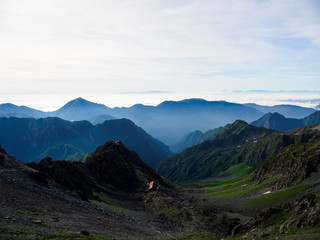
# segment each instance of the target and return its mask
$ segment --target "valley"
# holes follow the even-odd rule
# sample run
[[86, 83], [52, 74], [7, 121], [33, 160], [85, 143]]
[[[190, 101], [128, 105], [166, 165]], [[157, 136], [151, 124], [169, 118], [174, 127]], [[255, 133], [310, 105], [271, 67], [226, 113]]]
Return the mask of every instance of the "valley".
[[[37, 118], [0, 118], [1, 139], [0, 162], [0, 239], [131, 239], [196, 240], [223, 239], [227, 240], [248, 239], [320, 239], [320, 126], [318, 122], [318, 112], [314, 112], [302, 118], [303, 126], [297, 127], [286, 123], [284, 118], [274, 114], [267, 114], [258, 121], [261, 126], [251, 125], [242, 120], [237, 120], [220, 127], [208, 129], [204, 132], [194, 131], [176, 145], [176, 154], [172, 154], [167, 146], [127, 119], [112, 119], [108, 116], [96, 115], [105, 122], [94, 125], [87, 121], [70, 121], [55, 117]], [[288, 127], [287, 131], [274, 129], [277, 122]], [[156, 187], [150, 188], [152, 180], [156, 183]]]
[[0, 240], [320, 240], [320, 0], [261, 0], [186, 0], [120, 0], [51, 0], [47, 1], [33, 0], [14, 1], [0, 0]]

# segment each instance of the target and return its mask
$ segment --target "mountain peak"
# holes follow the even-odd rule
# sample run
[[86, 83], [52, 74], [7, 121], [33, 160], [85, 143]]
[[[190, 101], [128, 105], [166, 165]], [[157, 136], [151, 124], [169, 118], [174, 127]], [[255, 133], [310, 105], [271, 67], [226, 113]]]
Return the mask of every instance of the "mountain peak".
[[231, 125], [236, 126], [247, 126], [248, 124], [248, 123], [242, 120], [237, 120]]
[[79, 97], [75, 99], [70, 101], [66, 104], [65, 105], [65, 106], [78, 105], [91, 105], [96, 104], [98, 103], [94, 103], [82, 98], [83, 97]]
[[56, 111], [52, 113], [55, 115], [53, 116], [58, 116], [64, 119], [71, 120], [82, 120], [89, 119], [96, 116], [101, 115], [108, 115], [110, 110], [111, 109], [102, 104], [91, 102], [80, 97], [70, 101], [62, 107]]
[[259, 127], [262, 127], [276, 130], [281, 131], [293, 129], [298, 127], [303, 126], [301, 120], [297, 119], [293, 119], [287, 118], [284, 116], [278, 113], [279, 112], [271, 113], [269, 112], [257, 120], [251, 123], [251, 125]]

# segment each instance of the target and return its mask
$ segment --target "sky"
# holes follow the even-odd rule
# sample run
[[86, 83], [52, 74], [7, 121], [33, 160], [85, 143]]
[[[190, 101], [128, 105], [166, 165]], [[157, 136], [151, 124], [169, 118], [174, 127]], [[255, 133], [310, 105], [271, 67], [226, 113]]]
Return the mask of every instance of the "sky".
[[0, 0], [0, 103], [9, 102], [33, 107], [44, 110], [54, 110], [73, 98], [81, 97], [110, 106], [130, 106], [138, 102], [153, 105], [157, 104], [164, 100], [180, 100], [186, 98], [203, 98], [209, 100], [224, 100], [238, 102], [253, 102], [270, 105], [281, 103], [289, 103], [313, 107], [320, 104], [320, 0], [143, 0]]

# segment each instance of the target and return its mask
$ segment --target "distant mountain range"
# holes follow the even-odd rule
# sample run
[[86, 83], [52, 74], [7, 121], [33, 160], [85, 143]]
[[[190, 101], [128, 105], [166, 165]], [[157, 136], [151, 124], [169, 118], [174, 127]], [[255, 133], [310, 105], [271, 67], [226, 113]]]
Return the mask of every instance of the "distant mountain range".
[[160, 160], [170, 155], [171, 153], [168, 147], [158, 140], [146, 133], [142, 128], [138, 127], [131, 121], [126, 119], [110, 120], [94, 126], [89, 121], [69, 121], [54, 117], [36, 119], [30, 118], [0, 118], [0, 144], [6, 149], [8, 153], [25, 162], [38, 161], [42, 158], [49, 156], [57, 160], [79, 160], [86, 152], [93, 151], [100, 145], [109, 140], [120, 140], [130, 149], [136, 151], [146, 164], [152, 167]]
[[289, 130], [300, 127], [312, 125], [320, 122], [320, 111], [317, 111], [304, 118], [300, 119], [287, 118], [282, 115], [278, 113], [268, 113], [259, 119], [251, 123], [251, 125], [259, 127], [263, 127], [280, 131], [284, 131]]
[[[309, 126], [320, 122], [320, 111], [317, 111], [302, 119], [287, 118], [282, 115], [278, 113], [268, 113], [263, 116], [257, 120], [252, 122], [251, 125], [259, 127], [262, 127], [279, 131], [285, 131], [304, 126]], [[199, 130], [192, 132], [173, 145], [170, 145], [170, 149], [175, 153], [178, 153], [189, 147], [199, 144], [204, 141], [209, 140], [215, 137], [215, 135], [219, 133], [224, 127], [219, 127], [221, 128], [217, 128], [209, 130], [205, 133], [203, 133]]]
[[251, 103], [247, 104], [243, 104], [245, 105], [256, 109], [264, 113], [276, 113], [276, 112], [288, 118], [296, 118], [298, 119], [303, 118], [311, 114], [316, 111], [316, 110], [312, 108], [308, 108], [292, 105], [282, 105], [268, 106], [264, 106]]
[[0, 116], [5, 117], [15, 116], [16, 117], [28, 117], [37, 118], [53, 116], [68, 120], [88, 120], [95, 124], [114, 118], [126, 118], [131, 120], [144, 129], [153, 136], [169, 145], [173, 145], [180, 139], [181, 139], [191, 132], [196, 130], [205, 131], [223, 126], [226, 124], [231, 123], [238, 119], [251, 122], [263, 116], [264, 113], [271, 112], [278, 112], [287, 117], [295, 117], [302, 118], [316, 111], [315, 109], [301, 107], [290, 105], [280, 105], [271, 107], [252, 104], [239, 104], [222, 101], [208, 101], [201, 99], [190, 99], [179, 101], [166, 101], [156, 106], [147, 106], [140, 104], [135, 105], [131, 107], [110, 108], [102, 104], [93, 103], [81, 98], [78, 98], [69, 102], [61, 108], [56, 111], [50, 112], [45, 112], [36, 110], [22, 106], [16, 106], [12, 104], [0, 104]]

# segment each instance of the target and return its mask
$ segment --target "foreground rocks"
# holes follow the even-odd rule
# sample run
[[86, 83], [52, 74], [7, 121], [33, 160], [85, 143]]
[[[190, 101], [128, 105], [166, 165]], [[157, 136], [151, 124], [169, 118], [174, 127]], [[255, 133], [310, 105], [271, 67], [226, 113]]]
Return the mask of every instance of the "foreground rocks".
[[243, 236], [243, 239], [249, 240], [266, 238], [267, 239], [291, 239], [294, 234], [296, 239], [318, 239], [320, 236], [320, 195], [318, 191], [313, 193], [305, 194], [291, 203], [285, 204], [279, 207], [272, 207], [263, 211], [255, 218], [250, 220], [243, 225], [239, 225], [234, 228], [232, 232], [232, 236]]

